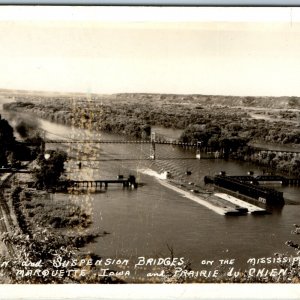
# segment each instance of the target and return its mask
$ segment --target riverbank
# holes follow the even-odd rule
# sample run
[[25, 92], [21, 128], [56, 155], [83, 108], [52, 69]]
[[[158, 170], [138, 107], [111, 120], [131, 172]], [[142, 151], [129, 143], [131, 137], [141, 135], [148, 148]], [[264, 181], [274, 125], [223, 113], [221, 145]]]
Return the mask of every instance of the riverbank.
[[[176, 130], [181, 130], [181, 135], [175, 138], [185, 143], [195, 144], [200, 140], [202, 150], [213, 149], [220, 151], [224, 150], [224, 156], [239, 161], [251, 162], [266, 169], [270, 167], [272, 172], [281, 173], [294, 177], [300, 177], [299, 169], [300, 161], [297, 153], [287, 153], [274, 151], [253, 151], [251, 144], [259, 141], [263, 144], [272, 144], [272, 150], [274, 146], [288, 148], [292, 151], [299, 147], [299, 127], [288, 123], [266, 121], [253, 119], [247, 114], [247, 109], [223, 107], [211, 105], [197, 109], [185, 105], [176, 107], [171, 112], [160, 106], [160, 110], [155, 113], [156, 108], [151, 102], [147, 104], [148, 110], [143, 107], [139, 107], [140, 103], [135, 103], [136, 99], [132, 99], [134, 105], [130, 102], [121, 104], [108, 97], [104, 105], [96, 101], [88, 102], [83, 99], [80, 100], [80, 108], [74, 108], [72, 100], [67, 102], [60, 99], [54, 99], [46, 103], [40, 100], [29, 102], [15, 102], [4, 105], [4, 109], [8, 112], [24, 112], [48, 121], [73, 127], [83, 130], [89, 130], [96, 134], [101, 134], [101, 132], [122, 134], [122, 136], [137, 139], [149, 139], [153, 128], [166, 128]], [[156, 140], [174, 140], [173, 136], [166, 137], [160, 133], [161, 129], [157, 131]], [[201, 124], [196, 123], [198, 119], [202, 119]], [[162, 117], [169, 120], [161, 122]], [[155, 98], [159, 104], [161, 100]]]
[[[86, 275], [82, 277], [78, 276], [78, 272], [82, 272], [82, 267], [77, 265], [74, 269], [69, 266], [62, 266], [59, 276], [41, 276], [42, 272], [51, 272], [58, 273], [53, 263], [58, 258], [70, 262], [74, 260], [80, 260], [87, 257], [92, 260], [98, 258], [96, 254], [86, 252], [81, 250], [85, 245], [92, 242], [97, 238], [104, 237], [108, 232], [100, 230], [96, 232], [90, 230], [91, 220], [91, 215], [84, 206], [76, 203], [69, 197], [69, 200], [59, 201], [54, 201], [51, 193], [45, 191], [27, 187], [24, 183], [29, 180], [30, 174], [16, 174], [13, 179], [10, 175], [10, 182], [11, 187], [5, 189], [6, 198], [2, 200], [12, 209], [6, 213], [1, 221], [11, 225], [2, 228], [1, 238], [2, 244], [6, 246], [8, 250], [13, 249], [13, 253], [5, 251], [0, 259], [0, 263], [10, 262], [3, 271], [1, 283], [83, 283], [120, 282], [119, 278], [112, 278], [108, 276], [101, 278], [93, 277], [93, 268], [84, 271]], [[3, 221], [15, 215], [15, 223]], [[38, 261], [40, 273], [34, 273], [37, 267]], [[72, 268], [74, 272], [70, 272]]]
[[22, 96], [18, 94], [13, 96], [16, 102], [4, 105], [4, 110], [30, 112], [41, 118], [64, 125], [73, 125], [77, 127], [98, 131], [104, 131], [114, 133], [120, 133], [137, 138], [143, 138], [150, 137], [152, 127], [156, 126], [175, 129], [183, 129], [184, 133], [181, 138], [187, 143], [202, 142], [202, 147], [215, 147], [219, 144], [219, 148], [241, 146], [244, 140], [258, 139], [264, 142], [299, 144], [299, 127], [284, 120], [292, 118], [297, 120], [298, 115], [295, 111], [293, 116], [287, 113], [283, 114], [278, 122], [270, 121], [266, 118], [261, 120], [251, 117], [250, 112], [261, 106], [261, 101], [264, 102], [264, 106], [285, 109], [295, 108], [299, 107], [299, 101], [295, 103], [288, 98], [282, 99], [283, 107], [271, 99], [251, 99], [234, 97], [195, 95], [132, 94], [94, 95], [90, 101], [80, 95], [61, 95], [57, 97], [41, 95], [27, 94]]

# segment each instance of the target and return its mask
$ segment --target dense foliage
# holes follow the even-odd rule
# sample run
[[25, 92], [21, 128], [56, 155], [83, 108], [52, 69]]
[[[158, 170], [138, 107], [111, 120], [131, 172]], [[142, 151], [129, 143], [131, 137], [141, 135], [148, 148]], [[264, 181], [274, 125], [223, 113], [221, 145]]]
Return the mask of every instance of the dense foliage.
[[61, 176], [64, 171], [64, 164], [67, 158], [67, 154], [61, 150], [56, 151], [52, 150], [53, 151], [47, 151], [47, 155], [41, 154], [38, 158], [38, 167], [34, 171], [33, 175], [35, 180], [35, 186], [42, 189], [47, 188], [51, 188], [56, 186]]
[[[100, 281], [98, 277], [87, 276], [81, 277], [76, 275], [83, 269], [79, 266], [74, 267], [66, 266], [57, 267], [52, 263], [59, 258], [66, 261], [70, 261], [87, 257], [92, 258], [97, 258], [92, 254], [80, 254], [79, 249], [96, 238], [106, 233], [94, 233], [84, 230], [90, 225], [90, 215], [82, 208], [72, 203], [54, 203], [48, 200], [49, 194], [43, 191], [37, 191], [33, 189], [23, 189], [18, 186], [13, 187], [10, 195], [10, 199], [18, 225], [9, 231], [0, 234], [0, 240], [10, 248], [10, 256], [0, 256], [0, 264], [4, 261], [9, 261], [9, 265], [2, 269], [3, 273], [0, 279], [0, 283], [77, 283], [81, 282], [86, 283], [96, 283], [108, 281], [109, 277], [103, 277]], [[75, 234], [66, 233], [69, 229], [76, 230]], [[36, 264], [33, 267], [29, 262]], [[85, 270], [90, 272], [92, 275], [92, 270]], [[70, 273], [71, 269], [75, 271]]]
[[15, 144], [15, 139], [13, 133], [13, 129], [6, 120], [1, 118], [1, 114], [0, 116], [0, 166], [6, 166], [8, 162], [7, 158], [8, 156], [8, 151], [12, 152], [14, 148]]
[[[217, 138], [225, 139], [235, 137], [245, 140], [258, 140], [268, 142], [284, 144], [300, 144], [300, 126], [297, 122], [300, 116], [298, 111], [281, 110], [281, 111], [243, 109], [239, 107], [230, 107], [225, 105], [226, 99], [219, 98], [222, 105], [216, 105], [217, 101], [212, 101], [213, 97], [207, 96], [195, 96], [143, 94], [122, 94], [92, 98], [89, 102], [85, 97], [29, 97], [25, 98], [20, 96], [15, 99], [21, 102], [5, 104], [4, 108], [10, 110], [17, 110], [33, 113], [44, 119], [67, 125], [76, 125], [81, 127], [98, 131], [101, 130], [129, 135], [136, 138], [146, 138], [150, 136], [151, 126], [158, 126], [181, 129], [185, 130], [182, 138], [186, 143], [202, 137], [204, 143], [212, 143]], [[251, 105], [251, 98], [240, 103]], [[274, 115], [279, 117], [274, 121]], [[267, 103], [272, 103], [271, 98]], [[202, 135], [204, 130], [206, 136]]]
[[285, 173], [298, 175], [298, 158], [293, 156], [288, 160], [282, 155], [276, 152], [266, 159], [257, 155], [250, 155], [247, 145], [253, 143], [284, 145], [291, 147], [300, 145], [300, 108], [299, 99], [294, 97], [283, 97], [276, 99], [248, 97], [233, 97], [190, 95], [130, 94], [119, 94], [107, 96], [93, 96], [89, 99], [82, 96], [49, 97], [45, 96], [19, 96], [15, 98], [20, 102], [6, 104], [4, 108], [11, 111], [22, 111], [33, 113], [42, 118], [55, 122], [98, 131], [104, 131], [127, 135], [135, 138], [148, 139], [151, 133], [151, 127], [158, 126], [183, 130], [180, 140], [186, 143], [195, 143], [200, 142], [203, 149], [209, 148], [213, 151], [221, 151], [225, 157], [232, 157], [270, 166]]
[[249, 155], [242, 151], [238, 152], [240, 153], [236, 153], [236, 155], [244, 160], [253, 162], [266, 167], [267, 169], [276, 170], [284, 174], [288, 175], [292, 175], [300, 177], [300, 156], [296, 153], [286, 153], [262, 151], [258, 153], [254, 153]]

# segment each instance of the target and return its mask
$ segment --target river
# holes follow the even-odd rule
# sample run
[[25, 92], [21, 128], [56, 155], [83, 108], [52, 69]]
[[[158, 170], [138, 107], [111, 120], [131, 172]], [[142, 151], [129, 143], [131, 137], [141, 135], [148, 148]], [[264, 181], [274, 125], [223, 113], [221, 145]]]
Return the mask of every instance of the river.
[[[68, 178], [76, 179], [95, 179], [114, 178], [121, 174], [125, 176], [132, 174], [144, 185], [135, 190], [109, 186], [106, 192], [87, 195], [76, 195], [54, 194], [53, 201], [74, 201], [82, 203], [87, 210], [92, 213], [92, 230], [104, 230], [110, 233], [104, 237], [99, 237], [96, 242], [88, 245], [85, 249], [103, 257], [126, 258], [134, 261], [140, 256], [154, 257], [169, 256], [168, 245], [172, 247], [177, 258], [182, 256], [190, 260], [194, 269], [200, 269], [202, 260], [216, 260], [230, 258], [236, 259], [236, 267], [247, 267], [246, 260], [251, 257], [266, 257], [271, 256], [276, 252], [286, 252], [290, 249], [284, 244], [288, 240], [293, 239], [291, 232], [294, 224], [299, 222], [300, 214], [300, 205], [286, 205], [280, 210], [269, 215], [229, 217], [222, 216], [184, 197], [160, 184], [155, 176], [151, 176], [168, 170], [178, 179], [203, 185], [203, 176], [216, 174], [222, 170], [233, 175], [242, 175], [251, 170], [258, 174], [262, 172], [258, 167], [247, 163], [217, 159], [195, 159], [195, 150], [166, 145], [156, 145], [157, 155], [157, 160], [148, 160], [150, 149], [150, 144], [74, 144], [70, 146], [58, 145], [68, 151], [74, 159], [70, 160], [66, 166]], [[48, 137], [65, 138], [85, 138], [121, 139], [124, 137], [102, 133], [94, 133], [40, 120], [40, 127], [47, 130]], [[284, 197], [300, 203], [300, 188], [292, 187], [277, 188], [284, 192]], [[132, 282], [140, 282], [140, 277], [132, 275]], [[82, 161], [82, 168], [78, 169], [78, 161]], [[186, 175], [187, 170], [191, 171], [193, 175]], [[166, 134], [169, 138], [170, 131], [166, 130]], [[160, 128], [160, 135], [165, 132]], [[150, 175], [144, 173], [146, 169]]]

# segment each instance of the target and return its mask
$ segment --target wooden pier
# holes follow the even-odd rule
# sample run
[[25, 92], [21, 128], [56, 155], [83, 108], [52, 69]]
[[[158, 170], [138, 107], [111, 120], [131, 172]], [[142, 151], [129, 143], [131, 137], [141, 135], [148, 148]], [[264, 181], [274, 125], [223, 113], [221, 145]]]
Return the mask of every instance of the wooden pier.
[[108, 188], [108, 186], [114, 184], [118, 184], [124, 187], [138, 188], [138, 185], [135, 178], [136, 177], [131, 175], [126, 179], [122, 178], [118, 179], [114, 179], [94, 180], [73, 180], [65, 181], [61, 182], [61, 187], [77, 189], [90, 189], [101, 190], [104, 186], [104, 188]]
[[9, 168], [0, 168], [0, 172], [1, 174], [4, 173], [4, 174], [7, 173], [32, 173], [32, 171], [25, 169]]

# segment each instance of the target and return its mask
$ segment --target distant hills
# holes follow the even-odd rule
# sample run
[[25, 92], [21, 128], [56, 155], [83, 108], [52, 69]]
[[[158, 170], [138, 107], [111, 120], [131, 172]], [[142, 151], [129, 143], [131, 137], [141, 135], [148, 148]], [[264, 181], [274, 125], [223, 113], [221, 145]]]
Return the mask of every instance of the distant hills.
[[169, 103], [188, 105], [200, 105], [236, 107], [243, 107], [279, 109], [300, 109], [300, 97], [289, 97], [285, 96], [277, 97], [230, 96], [214, 95], [188, 94], [169, 94], [147, 93], [127, 93], [105, 94], [95, 94], [79, 93], [59, 92], [39, 91], [19, 90], [0, 89], [0, 96], [16, 97], [17, 102], [21, 100], [24, 95], [24, 100], [29, 101], [30, 96], [41, 98], [47, 98], [48, 101], [50, 97], [61, 98], [79, 98], [82, 100], [87, 99], [96, 101], [101, 100], [106, 100], [126, 102], [144, 101], [147, 102], [156, 102], [160, 104]]
[[140, 100], [145, 99], [155, 101], [160, 101], [171, 102], [181, 104], [187, 104], [216, 105], [232, 107], [254, 107], [261, 108], [284, 109], [300, 109], [300, 97], [289, 97], [285, 96], [279, 97], [271, 97], [233, 96], [211, 95], [202, 95], [192, 94], [188, 95], [174, 94], [146, 94], [142, 93], [138, 94], [134, 93], [122, 93], [120, 94], [115, 94], [115, 98], [124, 100], [126, 99], [130, 100], [133, 99]]

